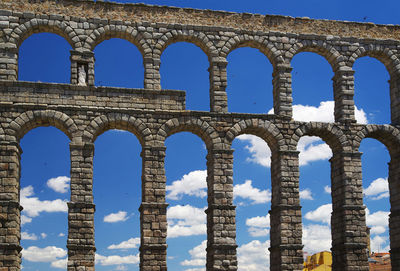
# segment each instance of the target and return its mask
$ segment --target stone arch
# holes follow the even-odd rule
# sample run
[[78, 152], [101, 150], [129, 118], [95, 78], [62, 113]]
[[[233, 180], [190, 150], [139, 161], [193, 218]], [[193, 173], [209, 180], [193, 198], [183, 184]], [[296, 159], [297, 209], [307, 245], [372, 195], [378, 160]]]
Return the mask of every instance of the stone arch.
[[267, 57], [270, 62], [274, 67], [278, 62], [283, 62], [283, 58], [279, 57], [278, 52], [275, 47], [273, 43], [269, 42], [268, 38], [256, 36], [242, 35], [238, 35], [240, 36], [231, 37], [225, 44], [222, 48], [221, 52], [221, 56], [226, 57], [234, 50], [238, 48], [249, 47], [257, 49]]
[[235, 138], [242, 134], [249, 134], [257, 136], [261, 138], [266, 141], [271, 150], [274, 151], [280, 150], [284, 148], [285, 141], [283, 136], [279, 129], [272, 123], [266, 120], [254, 119], [249, 119], [247, 120], [243, 120], [236, 123], [226, 132], [226, 140], [229, 145], [230, 146]]
[[71, 141], [78, 140], [78, 129], [73, 119], [64, 113], [58, 111], [52, 110], [36, 110], [34, 111], [27, 111], [21, 114], [12, 121], [9, 125], [10, 133], [9, 131], [10, 136], [14, 137], [14, 141], [19, 141], [26, 133], [35, 128], [42, 126], [53, 126], [61, 130]]
[[391, 76], [395, 74], [400, 74], [400, 61], [396, 55], [391, 49], [375, 44], [371, 44], [367, 46], [361, 46], [356, 49], [349, 58], [348, 66], [352, 68], [357, 59], [365, 56], [369, 56], [376, 59], [382, 63], [386, 68], [388, 72]]
[[389, 152], [392, 157], [400, 154], [400, 131], [396, 128], [387, 124], [383, 125], [378, 125], [370, 124], [365, 126], [355, 135], [354, 146], [358, 150], [361, 144], [361, 143], [364, 138], [373, 138], [385, 145]]
[[118, 129], [131, 132], [137, 137], [142, 147], [146, 145], [146, 142], [152, 141], [152, 135], [150, 130], [147, 126], [143, 121], [132, 116], [126, 114], [116, 113], [107, 113], [109, 114], [98, 116], [92, 120], [85, 129], [83, 133], [83, 141], [86, 142], [94, 143], [97, 137], [106, 131], [112, 129]]
[[120, 25], [105, 25], [107, 26], [102, 26], [94, 30], [87, 38], [84, 44], [84, 48], [93, 51], [96, 46], [102, 42], [109, 39], [114, 38], [118, 38], [126, 40], [136, 46], [143, 56], [147, 54], [151, 53], [151, 49], [149, 45], [146, 41], [142, 34], [134, 28], [130, 26]]
[[214, 45], [204, 33], [198, 32], [192, 32], [188, 30], [173, 30], [166, 33], [157, 40], [155, 47], [154, 54], [160, 57], [166, 48], [170, 45], [174, 43], [181, 42], [186, 42], [191, 43], [197, 46], [206, 54], [211, 64], [211, 58], [217, 56], [217, 50]]
[[216, 149], [222, 149], [225, 147], [221, 140], [219, 135], [217, 131], [206, 121], [195, 117], [181, 117], [179, 118], [174, 118], [167, 121], [160, 127], [155, 138], [160, 146], [164, 146], [164, 143], [167, 138], [172, 135], [179, 132], [190, 132], [200, 137], [206, 145], [207, 150]]
[[319, 137], [328, 144], [332, 151], [332, 152], [351, 151], [351, 147], [348, 140], [346, 135], [343, 132], [340, 127], [332, 123], [309, 122], [300, 126], [291, 137], [291, 143], [290, 143], [292, 150], [296, 150], [299, 141], [301, 137], [306, 136], [317, 136]]
[[345, 64], [345, 59], [333, 46], [322, 40], [315, 41], [313, 40], [301, 40], [293, 45], [291, 49], [285, 53], [287, 59], [286, 61], [290, 64], [294, 56], [299, 53], [304, 52], [312, 52], [317, 54], [325, 58], [331, 66], [334, 73], [339, 67]]
[[82, 46], [81, 42], [74, 31], [72, 27], [63, 22], [56, 20], [51, 20], [34, 18], [28, 21], [14, 29], [10, 36], [9, 43], [15, 44], [16, 48], [19, 48], [23, 41], [33, 34], [47, 32], [51, 33], [56, 34], [64, 38], [71, 46], [74, 49], [78, 48]]

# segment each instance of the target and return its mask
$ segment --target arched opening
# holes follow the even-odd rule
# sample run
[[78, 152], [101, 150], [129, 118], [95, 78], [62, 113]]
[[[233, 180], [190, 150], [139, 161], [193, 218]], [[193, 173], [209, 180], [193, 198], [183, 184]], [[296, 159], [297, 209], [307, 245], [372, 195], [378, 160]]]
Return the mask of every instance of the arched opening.
[[332, 80], [333, 75], [332, 68], [328, 61], [323, 57], [315, 53], [307, 52], [302, 52], [295, 55], [291, 62], [292, 69], [293, 111], [293, 116], [294, 120], [305, 121], [334, 122], [334, 104], [332, 84]]
[[126, 87], [127, 88], [143, 88], [144, 75], [143, 58], [141, 53], [137, 47], [130, 42], [123, 39], [113, 38], [109, 40], [106, 40], [97, 45], [94, 50], [95, 58], [95, 85], [98, 86]]
[[378, 266], [382, 268], [386, 267], [388, 271], [391, 267], [390, 260], [390, 248], [389, 227], [388, 223], [390, 211], [388, 173], [388, 163], [390, 160], [390, 156], [385, 145], [374, 139], [366, 138], [361, 142], [360, 151], [363, 153], [361, 157], [362, 167], [362, 177], [364, 204], [366, 207], [366, 222], [370, 235], [368, 251], [369, 249], [370, 268]]
[[67, 204], [70, 198], [70, 167], [69, 138], [61, 131], [53, 127], [39, 127], [30, 131], [21, 139], [20, 144], [23, 151], [21, 158], [20, 203], [24, 208], [21, 214], [21, 229], [22, 265], [24, 270], [54, 270], [67, 269], [67, 252], [66, 247], [68, 231]]
[[140, 214], [138, 210], [141, 203], [141, 174], [142, 166], [140, 154], [141, 152], [141, 146], [138, 139], [132, 134], [128, 132], [120, 130], [110, 130], [97, 137], [95, 144], [95, 153], [93, 161], [93, 188], [94, 202], [96, 206], [95, 221], [95, 241], [97, 249], [96, 254], [96, 270], [139, 270], [140, 223]]
[[206, 234], [207, 230], [205, 209], [207, 208], [207, 184], [206, 179], [207, 175], [206, 164], [205, 160], [207, 152], [204, 142], [199, 137], [187, 132], [181, 132], [167, 138], [165, 143], [166, 149], [165, 165], [167, 182], [166, 191], [166, 200], [169, 205], [167, 212], [168, 227], [167, 236], [167, 242], [168, 246], [167, 257], [168, 267], [174, 270], [182, 271], [192, 268], [195, 270], [205, 268], [206, 262]]
[[191, 110], [210, 111], [209, 80], [209, 75], [208, 73], [209, 63], [207, 55], [197, 46], [191, 43], [185, 42], [179, 42], [170, 45], [164, 50], [161, 56], [161, 65], [160, 69], [161, 79], [161, 85], [163, 89], [174, 89], [186, 91], [186, 109]]
[[[331, 166], [328, 160], [333, 155], [330, 147], [318, 137], [314, 136], [302, 136], [297, 146], [299, 153], [299, 169], [300, 175], [299, 180], [301, 209], [302, 213], [303, 235], [302, 234], [304, 249], [303, 247], [304, 259], [308, 263], [307, 257], [325, 251], [330, 252], [332, 244], [331, 229], [332, 195], [331, 197]], [[330, 267], [333, 262], [324, 262], [326, 268]]]
[[261, 52], [254, 48], [238, 48], [228, 54], [227, 76], [228, 82], [227, 86], [228, 108], [230, 112], [251, 113], [267, 113], [273, 106], [273, 93], [272, 78], [273, 68], [267, 57]]
[[389, 74], [385, 66], [378, 60], [374, 58], [366, 56], [356, 60], [353, 67], [355, 74], [354, 101], [357, 108], [365, 110], [368, 122], [376, 124], [384, 124], [391, 123], [390, 110], [390, 94], [388, 81], [389, 79]]
[[271, 208], [271, 173], [270, 169], [271, 163], [271, 151], [266, 142], [261, 138], [257, 136], [248, 134], [242, 134], [235, 139], [232, 144], [232, 148], [235, 150], [234, 155], [233, 173], [234, 185], [234, 204], [236, 207], [236, 237], [238, 248], [237, 247], [238, 270], [269, 270], [270, 264], [270, 257], [268, 248], [270, 247], [270, 216], [268, 212]]
[[72, 49], [69, 43], [62, 37], [56, 34], [48, 33], [37, 33], [39, 34], [34, 34], [25, 40], [19, 48], [18, 65], [18, 80], [25, 81], [45, 82], [68, 83], [70, 82], [70, 50]]

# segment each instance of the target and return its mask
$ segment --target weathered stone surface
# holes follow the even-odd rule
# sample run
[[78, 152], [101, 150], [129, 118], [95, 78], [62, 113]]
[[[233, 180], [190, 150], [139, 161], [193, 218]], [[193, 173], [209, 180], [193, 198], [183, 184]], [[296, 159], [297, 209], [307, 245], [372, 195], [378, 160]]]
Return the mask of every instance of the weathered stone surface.
[[[393, 270], [400, 270], [400, 133], [400, 99], [399, 95], [400, 79], [400, 27], [359, 23], [209, 11], [83, 0], [79, 1], [65, 0], [55, 1], [1, 0], [0, 5], [0, 271], [20, 270], [20, 208], [19, 201], [20, 155], [19, 140], [30, 130], [39, 126], [56, 126], [70, 138], [71, 176], [71, 194], [68, 217], [68, 271], [93, 271], [95, 254], [94, 225], [95, 208], [92, 192], [94, 140], [107, 129], [122, 129], [135, 133], [142, 146], [142, 185], [140, 269], [152, 271], [166, 270], [167, 205], [165, 201], [166, 183], [164, 166], [165, 150], [164, 142], [172, 134], [183, 131], [189, 131], [201, 137], [207, 146], [208, 203], [207, 216], [207, 270], [237, 270], [235, 207], [233, 203], [233, 152], [230, 145], [237, 136], [245, 133], [259, 136], [267, 142], [271, 149], [272, 203], [271, 212], [271, 270], [302, 270], [302, 233], [297, 143], [302, 136], [313, 135], [321, 137], [332, 148], [332, 246], [334, 270], [368, 270], [365, 217], [362, 193], [359, 145], [364, 138], [373, 137], [385, 144], [390, 151], [389, 178], [391, 208], [390, 223], [391, 254]], [[236, 48], [245, 46], [257, 48], [268, 57], [274, 68], [273, 77], [274, 115], [228, 113], [227, 87], [227, 55]], [[334, 70], [333, 93], [335, 104], [335, 123], [300, 122], [292, 120], [291, 58], [301, 51], [315, 52], [326, 58]], [[175, 90], [161, 90], [160, 77], [160, 58], [166, 47], [178, 41], [193, 42], [206, 53], [210, 62], [210, 112], [186, 111], [185, 106], [185, 92]], [[18, 81], [18, 48], [27, 37], [36, 32], [50, 32], [63, 36], [71, 44], [71, 84], [54, 84], [23, 82]], [[352, 66], [356, 59], [366, 55], [375, 57], [384, 63], [390, 73], [391, 115], [392, 124], [388, 125], [363, 125], [355, 123], [354, 108], [354, 73]], [[144, 73], [144, 89], [125, 89], [94, 86], [94, 48], [103, 41], [113, 37], [123, 38], [135, 44], [143, 55]], [[79, 86], [79, 71], [83, 66], [86, 76], [86, 86]]]

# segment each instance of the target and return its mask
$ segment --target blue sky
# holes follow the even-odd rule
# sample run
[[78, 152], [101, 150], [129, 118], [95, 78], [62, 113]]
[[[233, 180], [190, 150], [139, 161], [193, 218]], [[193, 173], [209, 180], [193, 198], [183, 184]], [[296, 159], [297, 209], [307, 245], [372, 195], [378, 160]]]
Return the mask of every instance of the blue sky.
[[[69, 199], [69, 139], [60, 131], [52, 127], [42, 127], [28, 132], [21, 141], [23, 152], [21, 163], [21, 202], [24, 207], [22, 228], [23, 264], [24, 270], [66, 270], [67, 207], [66, 203]], [[141, 147], [136, 137], [128, 132], [112, 130], [99, 136], [95, 143], [94, 172], [94, 198], [96, 206], [95, 227], [97, 253], [96, 270], [138, 270], [139, 207], [141, 196]], [[167, 153], [165, 162], [167, 181], [167, 192], [169, 231], [168, 246], [168, 266], [170, 270], [205, 271], [205, 209], [207, 204], [205, 178], [207, 152], [204, 143], [195, 135], [183, 132], [174, 135], [166, 140]], [[244, 135], [234, 140], [234, 166], [235, 204], [237, 208], [237, 234], [239, 271], [269, 270], [269, 216], [271, 190], [269, 150], [265, 142], [254, 136]], [[147, 0], [142, 3], [268, 14], [277, 14], [339, 20], [370, 21], [377, 23], [400, 24], [400, 19], [397, 15], [400, 5], [398, 1], [386, 1], [385, 5], [374, 5], [374, 1], [336, 1], [328, 5], [322, 1], [265, 1], [208, 0], [194, 1], [175, 0], [152, 1]], [[304, 251], [310, 253], [330, 249], [330, 233], [329, 222], [331, 209], [329, 147], [317, 138], [305, 138], [299, 143], [300, 157], [300, 183], [303, 220], [303, 235]], [[256, 49], [240, 48], [228, 55], [228, 100], [230, 112], [268, 113], [272, 107], [272, 67], [267, 58]], [[295, 56], [292, 62], [294, 117], [299, 120], [333, 121], [332, 69], [324, 58], [314, 53], [302, 53]], [[209, 96], [208, 61], [206, 56], [195, 44], [177, 43], [169, 46], [162, 55], [161, 80], [163, 89], [178, 89], [187, 91], [187, 109], [209, 111]], [[372, 229], [372, 251], [388, 251], [388, 239], [387, 216], [390, 209], [387, 184], [387, 163], [390, 159], [387, 149], [376, 140], [366, 139], [362, 143], [364, 202], [368, 209], [367, 223]], [[56, 34], [33, 34], [20, 47], [19, 80], [69, 83], [69, 44]], [[390, 123], [388, 74], [383, 64], [373, 58], [365, 57], [355, 62], [355, 99], [358, 121], [364, 123]], [[143, 88], [142, 57], [135, 46], [124, 40], [112, 39], [99, 44], [94, 51], [96, 59], [95, 76], [96, 85]]]

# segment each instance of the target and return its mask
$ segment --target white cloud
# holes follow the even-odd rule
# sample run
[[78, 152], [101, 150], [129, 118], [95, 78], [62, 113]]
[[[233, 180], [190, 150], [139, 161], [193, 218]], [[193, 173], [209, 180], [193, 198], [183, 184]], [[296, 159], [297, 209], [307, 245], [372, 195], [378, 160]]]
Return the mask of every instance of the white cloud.
[[115, 269], [115, 270], [122, 271], [127, 271], [128, 269], [128, 267], [124, 265], [118, 265]]
[[331, 194], [332, 190], [331, 192], [331, 187], [326, 185], [324, 188], [324, 192], [330, 194]]
[[51, 262], [51, 265], [52, 267], [66, 270], [67, 268], [67, 264], [68, 260], [66, 257], [65, 259], [61, 259], [56, 261]]
[[27, 224], [31, 222], [32, 220], [33, 219], [29, 217], [24, 215], [21, 215], [21, 225]]
[[127, 212], [123, 211], [119, 211], [116, 213], [112, 213], [108, 215], [104, 216], [103, 221], [109, 223], [113, 223], [126, 221], [129, 217], [127, 217]]
[[44, 239], [48, 236], [47, 235], [46, 233], [41, 233], [41, 238]]
[[[35, 194], [32, 186], [28, 186], [21, 189], [20, 196], [21, 197], [20, 201], [23, 208], [23, 213], [30, 217], [34, 217], [38, 216], [42, 212], [67, 212], [68, 210], [67, 204], [65, 200], [58, 199], [54, 200], [46, 200], [42, 201], [35, 197], [31, 197]], [[26, 223], [31, 222], [28, 220], [23, 221]]]
[[268, 240], [264, 242], [260, 242], [259, 240], [254, 240], [246, 244], [239, 246], [237, 250], [238, 258], [238, 271], [255, 271], [264, 270], [270, 266], [269, 258], [269, 253], [268, 248], [270, 245], [270, 241]]
[[245, 149], [248, 150], [251, 156], [246, 159], [248, 162], [252, 162], [260, 165], [266, 167], [270, 167], [271, 163], [271, 152], [269, 147], [267, 143], [262, 139], [256, 136], [247, 134], [244, 134], [237, 137], [240, 141], [246, 141], [250, 144], [245, 146]]
[[313, 211], [308, 212], [305, 214], [305, 218], [312, 221], [318, 222], [322, 222], [328, 224], [330, 224], [332, 208], [332, 204], [324, 204], [326, 205], [322, 205], [315, 210]]
[[137, 248], [140, 243], [140, 238], [130, 238], [129, 240], [121, 242], [122, 243], [117, 244], [113, 244], [109, 246], [108, 245], [108, 249], [112, 249], [110, 250], [117, 249], [125, 249]]
[[368, 198], [369, 198], [373, 200], [378, 200], [384, 198], [388, 198], [389, 196], [389, 187], [387, 178], [379, 178], [375, 180], [366, 188], [364, 188], [364, 195]]
[[[190, 256], [191, 254], [191, 258], [189, 260], [185, 260], [180, 263], [183, 266], [205, 266], [206, 264], [206, 250], [207, 242], [205, 239], [201, 244], [197, 246], [190, 250], [189, 251]], [[202, 268], [200, 268], [200, 270], [205, 270]]]
[[44, 248], [40, 248], [35, 246], [32, 246], [22, 250], [22, 256], [25, 260], [33, 262], [53, 262], [62, 258], [66, 256], [67, 255], [67, 251], [61, 248], [60, 248], [53, 246], [49, 246]]
[[303, 251], [311, 255], [317, 252], [324, 251], [330, 251], [331, 245], [331, 230], [329, 226], [323, 225], [312, 224], [303, 226], [303, 242], [304, 246]]
[[387, 229], [383, 226], [375, 226], [371, 228], [370, 231], [370, 235], [378, 235], [384, 233], [386, 230]]
[[371, 252], [388, 252], [390, 248], [388, 247], [390, 246], [385, 246], [388, 241], [388, 237], [384, 236], [380, 236], [378, 235], [372, 238], [371, 239]]
[[328, 160], [332, 156], [332, 152], [330, 148], [326, 143], [322, 143], [321, 139], [318, 137], [313, 137], [305, 136], [301, 138], [298, 143], [297, 148], [299, 152], [299, 165], [302, 166], [309, 164], [310, 162], [322, 160]]
[[366, 225], [371, 228], [371, 235], [384, 233], [388, 227], [388, 223], [389, 217], [390, 212], [378, 211], [374, 213], [370, 213], [370, 211], [367, 207], [366, 212]]
[[246, 180], [245, 183], [235, 185], [233, 189], [235, 199], [236, 198], [241, 197], [239, 198], [247, 199], [253, 201], [250, 203], [255, 204], [266, 203], [270, 201], [271, 199], [271, 194], [270, 190], [261, 190], [252, 186], [252, 181], [250, 180]]
[[206, 184], [207, 170], [196, 170], [184, 175], [182, 179], [174, 181], [171, 185], [165, 186], [168, 193], [167, 196], [168, 199], [177, 200], [181, 199], [182, 195], [196, 196], [197, 197], [203, 198], [207, 196], [207, 182]]
[[168, 228], [168, 238], [174, 238], [184, 236], [201, 235], [206, 234], [206, 215], [204, 211], [207, 207], [201, 208], [197, 208], [190, 205], [178, 205], [167, 208]]
[[270, 222], [270, 215], [268, 214], [265, 216], [261, 216], [263, 217], [258, 216], [246, 219], [246, 225], [250, 227], [249, 228], [248, 230], [251, 236], [253, 237], [266, 236], [269, 234]]
[[64, 233], [60, 233], [59, 232], [58, 237], [64, 237], [66, 235]]
[[60, 176], [58, 177], [49, 179], [47, 182], [47, 186], [55, 191], [59, 193], [67, 193], [69, 189], [70, 178], [66, 176]]
[[24, 240], [36, 240], [39, 238], [34, 234], [30, 234], [27, 232], [21, 232], [21, 239]]
[[307, 189], [301, 190], [300, 193], [300, 199], [309, 200], [313, 200], [312, 193], [310, 189], [308, 187]]
[[104, 266], [116, 265], [129, 264], [138, 264], [139, 262], [139, 254], [133, 255], [122, 256], [116, 255], [107, 256], [103, 256], [99, 254], [95, 254], [95, 263]]

